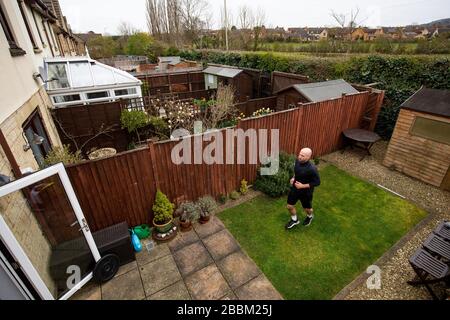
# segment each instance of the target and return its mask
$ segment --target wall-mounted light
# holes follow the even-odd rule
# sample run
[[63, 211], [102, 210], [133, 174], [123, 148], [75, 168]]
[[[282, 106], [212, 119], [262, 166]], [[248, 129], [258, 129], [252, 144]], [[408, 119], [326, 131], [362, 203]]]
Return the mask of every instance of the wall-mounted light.
[[26, 143], [23, 147], [23, 149], [25, 152], [31, 149], [31, 144], [38, 145], [42, 145], [45, 140], [46, 139], [40, 136], [35, 133], [33, 135], [33, 139], [30, 144], [30, 141], [29, 143], [26, 137], [24, 132], [23, 131], [23, 136]]

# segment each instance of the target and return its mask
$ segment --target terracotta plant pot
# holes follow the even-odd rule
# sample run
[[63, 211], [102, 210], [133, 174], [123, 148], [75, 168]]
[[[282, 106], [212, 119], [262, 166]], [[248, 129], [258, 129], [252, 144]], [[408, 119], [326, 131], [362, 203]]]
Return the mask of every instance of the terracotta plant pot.
[[191, 221], [187, 220], [189, 221], [184, 222], [180, 220], [180, 227], [182, 232], [187, 232], [191, 230], [192, 230], [192, 225]]
[[171, 230], [173, 226], [173, 218], [168, 222], [163, 224], [159, 224], [154, 221], [156, 220], [153, 220], [153, 224], [155, 227], [157, 232], [161, 233], [165, 233]]
[[206, 217], [202, 216], [200, 217], [199, 221], [201, 224], [205, 224], [209, 222], [211, 218], [211, 217], [209, 214], [208, 216], [204, 216]]

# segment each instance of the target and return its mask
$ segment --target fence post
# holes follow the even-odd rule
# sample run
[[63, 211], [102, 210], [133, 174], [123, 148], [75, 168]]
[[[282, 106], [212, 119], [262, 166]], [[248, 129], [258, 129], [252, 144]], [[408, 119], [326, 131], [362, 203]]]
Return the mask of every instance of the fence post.
[[148, 143], [149, 152], [149, 156], [151, 164], [152, 171], [154, 179], [155, 185], [156, 185], [156, 189], [160, 189], [160, 183], [158, 174], [158, 170], [155, 162], [157, 157], [156, 156], [154, 143], [151, 139]]

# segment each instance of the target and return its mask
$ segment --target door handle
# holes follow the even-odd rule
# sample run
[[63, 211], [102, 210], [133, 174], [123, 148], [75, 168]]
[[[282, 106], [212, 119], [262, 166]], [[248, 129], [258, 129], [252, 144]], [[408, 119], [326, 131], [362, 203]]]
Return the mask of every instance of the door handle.
[[74, 227], [76, 225], [80, 223], [77, 221], [76, 221], [74, 222], [70, 225], [70, 227]]

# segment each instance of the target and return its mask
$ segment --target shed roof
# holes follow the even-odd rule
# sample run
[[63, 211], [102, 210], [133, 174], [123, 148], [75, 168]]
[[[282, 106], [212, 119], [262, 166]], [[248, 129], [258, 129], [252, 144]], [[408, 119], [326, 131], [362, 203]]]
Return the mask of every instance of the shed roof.
[[423, 87], [407, 100], [401, 107], [407, 109], [446, 117], [450, 117], [450, 90], [446, 90], [430, 89]]
[[171, 56], [167, 57], [158, 57], [160, 63], [167, 63], [171, 65], [175, 65], [180, 63], [181, 61], [181, 57], [177, 56]]
[[216, 75], [217, 76], [229, 78], [234, 78], [238, 75], [243, 72], [243, 70], [234, 68], [219, 67], [213, 66], [211, 66], [202, 71], [206, 74]]
[[319, 102], [337, 98], [341, 97], [344, 94], [355, 94], [359, 92], [348, 83], [341, 79], [337, 80], [322, 82], [303, 84], [297, 84], [287, 88], [280, 90], [278, 93], [286, 90], [292, 88], [296, 90], [311, 102]]

